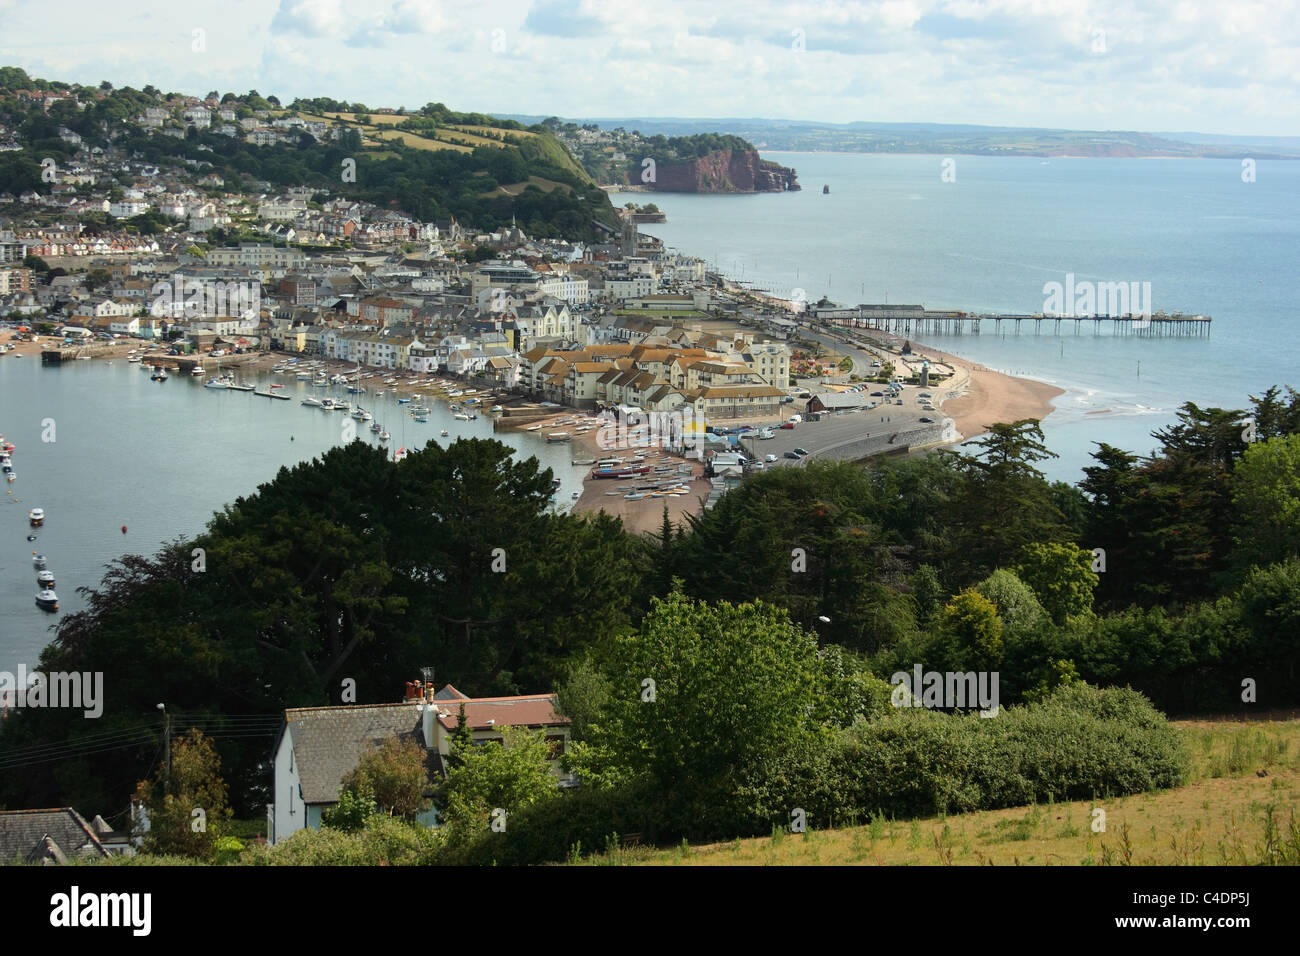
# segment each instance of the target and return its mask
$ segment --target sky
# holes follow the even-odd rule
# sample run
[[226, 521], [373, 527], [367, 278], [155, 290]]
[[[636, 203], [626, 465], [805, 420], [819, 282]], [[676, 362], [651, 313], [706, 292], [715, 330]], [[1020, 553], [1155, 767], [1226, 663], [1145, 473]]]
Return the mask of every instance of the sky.
[[1300, 132], [1300, 0], [1132, 0], [873, 0], [869, 2], [802, 2], [675, 0], [490, 0], [480, 3], [433, 0], [240, 0], [118, 3], [99, 0], [0, 0], [0, 61], [46, 79], [136, 86], [201, 95], [211, 90], [276, 94], [286, 103], [296, 96], [326, 96], [374, 107], [418, 107], [436, 101], [458, 110], [584, 117], [736, 117], [848, 122], [913, 122], [1288, 136]]

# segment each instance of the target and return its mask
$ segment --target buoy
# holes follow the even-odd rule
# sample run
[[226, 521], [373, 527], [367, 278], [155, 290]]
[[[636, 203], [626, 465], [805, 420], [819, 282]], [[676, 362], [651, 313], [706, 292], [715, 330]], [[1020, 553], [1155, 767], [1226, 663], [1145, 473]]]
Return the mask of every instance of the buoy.
[[291, 442], [294, 441], [294, 436], [291, 436]]
[[121, 526], [121, 531], [124, 535], [127, 533], [128, 529], [126, 525]]

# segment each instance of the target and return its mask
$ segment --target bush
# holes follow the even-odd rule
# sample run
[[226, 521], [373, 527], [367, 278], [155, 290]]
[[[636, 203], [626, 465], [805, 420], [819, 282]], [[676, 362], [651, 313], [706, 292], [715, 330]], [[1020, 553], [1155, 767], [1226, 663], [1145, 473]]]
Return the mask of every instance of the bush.
[[418, 824], [410, 824], [381, 814], [368, 819], [362, 829], [354, 833], [335, 829], [301, 830], [273, 847], [260, 846], [245, 850], [241, 861], [253, 865], [322, 866], [425, 865], [437, 862], [437, 854], [443, 841], [440, 833]]
[[1144, 697], [1129, 689], [1097, 689], [1080, 683], [1061, 688], [1040, 703], [1004, 709], [994, 719], [905, 708], [878, 720], [861, 722], [839, 737], [832, 770], [845, 781], [833, 787], [850, 796], [851, 804], [861, 816], [873, 811], [908, 815], [993, 809], [1051, 799], [1080, 799], [1105, 794], [1126, 794], [1181, 785], [1187, 778], [1190, 760], [1178, 735]]

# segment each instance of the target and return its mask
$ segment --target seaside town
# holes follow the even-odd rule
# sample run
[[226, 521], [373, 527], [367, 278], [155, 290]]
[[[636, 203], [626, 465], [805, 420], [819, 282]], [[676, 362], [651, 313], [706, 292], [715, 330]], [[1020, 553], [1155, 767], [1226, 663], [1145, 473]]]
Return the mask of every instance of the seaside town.
[[[11, 327], [3, 346], [9, 355], [40, 354], [43, 361], [125, 358], [161, 373], [206, 376], [209, 388], [240, 387], [233, 377], [265, 372], [327, 383], [330, 371], [353, 390], [444, 399], [459, 413], [491, 414], [499, 431], [519, 430], [575, 445], [574, 463], [592, 463], [594, 479], [613, 472], [626, 480], [614, 488], [593, 479], [573, 508], [617, 513], [634, 529], [656, 528], [668, 497], [675, 520], [708, 506], [748, 474], [813, 458], [858, 459], [951, 443], [979, 433], [988, 422], [1047, 412], [1058, 389], [969, 367], [949, 356], [923, 351], [885, 327], [918, 308], [809, 304], [796, 289], [782, 298], [746, 287], [639, 229], [648, 217], [630, 203], [615, 229], [597, 221], [602, 242], [530, 238], [518, 224], [486, 233], [451, 217], [426, 222], [312, 185], [236, 193], [215, 174], [151, 164], [113, 148], [85, 147], [77, 133], [59, 128], [76, 159], [51, 172], [49, 190], [0, 194], [0, 312]], [[135, 120], [156, 137], [209, 129], [255, 142], [336, 135], [340, 128], [190, 97], [168, 108], [150, 107]], [[627, 416], [689, 418], [692, 427], [654, 435], [631, 433], [646, 454], [617, 455], [600, 423], [629, 420]], [[59, 93], [20, 92], [50, 110]], [[116, 221], [157, 223], [147, 233]]]

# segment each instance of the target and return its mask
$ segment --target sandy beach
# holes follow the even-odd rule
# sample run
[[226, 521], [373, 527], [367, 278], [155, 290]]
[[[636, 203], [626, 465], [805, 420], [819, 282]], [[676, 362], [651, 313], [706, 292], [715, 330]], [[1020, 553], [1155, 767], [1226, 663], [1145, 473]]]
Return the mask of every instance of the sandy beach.
[[1033, 418], [1041, 421], [1052, 412], [1054, 399], [1065, 393], [1064, 389], [1049, 384], [1011, 376], [969, 363], [943, 352], [921, 345], [921, 351], [950, 365], [955, 371], [953, 379], [942, 386], [944, 392], [957, 391], [959, 396], [938, 402], [945, 414], [954, 419], [957, 432], [966, 440], [987, 432], [989, 425]]

